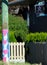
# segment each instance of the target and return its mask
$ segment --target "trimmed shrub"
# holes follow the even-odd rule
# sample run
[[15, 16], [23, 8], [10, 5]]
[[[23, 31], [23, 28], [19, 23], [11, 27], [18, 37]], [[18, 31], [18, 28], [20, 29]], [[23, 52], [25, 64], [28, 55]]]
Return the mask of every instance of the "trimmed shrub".
[[45, 32], [46, 33], [42, 32], [39, 32], [41, 33], [37, 32], [35, 33], [31, 33], [26, 36], [26, 41], [29, 42], [46, 42], [47, 40], [47, 33]]

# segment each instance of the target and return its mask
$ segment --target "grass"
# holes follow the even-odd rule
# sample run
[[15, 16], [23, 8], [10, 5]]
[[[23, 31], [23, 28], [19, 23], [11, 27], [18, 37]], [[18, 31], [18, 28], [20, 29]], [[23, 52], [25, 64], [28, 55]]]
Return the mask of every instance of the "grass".
[[12, 63], [9, 65], [32, 65], [29, 63]]
[[[9, 63], [9, 65], [32, 65], [29, 63]], [[5, 64], [1, 61], [0, 60], [0, 65], [4, 65]]]
[[[37, 65], [39, 64], [31, 64], [26, 62], [24, 63], [16, 63], [12, 62], [8, 64], [11, 65]], [[7, 65], [5, 64], [1, 61], [0, 60], [0, 65]], [[42, 65], [41, 62], [39, 65]]]

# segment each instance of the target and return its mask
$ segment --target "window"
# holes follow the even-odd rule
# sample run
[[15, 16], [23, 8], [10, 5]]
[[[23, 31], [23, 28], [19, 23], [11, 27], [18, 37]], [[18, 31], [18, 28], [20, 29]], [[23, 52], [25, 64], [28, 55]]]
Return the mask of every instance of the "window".
[[43, 3], [41, 2], [39, 2], [39, 3], [35, 5], [35, 12], [36, 16], [44, 16], [45, 14], [45, 7]]

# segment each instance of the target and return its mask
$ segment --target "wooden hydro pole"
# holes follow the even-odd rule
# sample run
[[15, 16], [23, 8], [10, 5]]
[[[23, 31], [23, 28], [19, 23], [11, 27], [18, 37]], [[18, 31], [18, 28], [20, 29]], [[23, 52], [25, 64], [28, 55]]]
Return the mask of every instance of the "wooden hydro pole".
[[6, 62], [4, 63], [8, 62], [9, 58], [9, 48], [8, 35], [8, 0], [2, 0], [2, 56], [3, 62]]

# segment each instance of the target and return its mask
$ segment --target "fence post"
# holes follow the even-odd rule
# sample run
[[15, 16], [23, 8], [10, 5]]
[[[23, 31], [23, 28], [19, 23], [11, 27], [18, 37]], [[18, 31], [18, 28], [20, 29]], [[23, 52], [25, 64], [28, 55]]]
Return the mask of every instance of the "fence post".
[[23, 59], [25, 59], [25, 48], [24, 47], [25, 43], [23, 41]]

